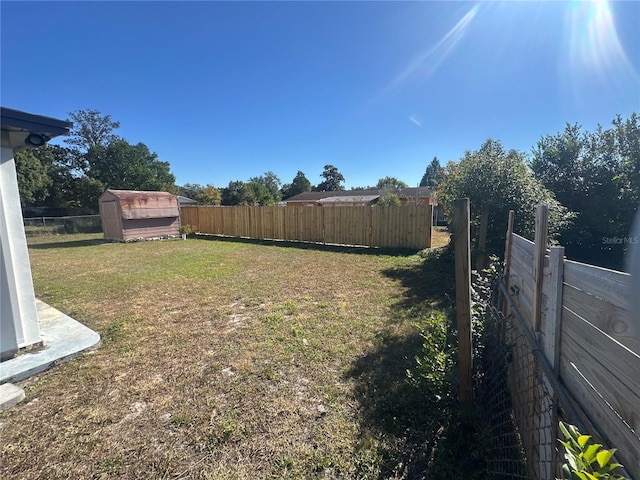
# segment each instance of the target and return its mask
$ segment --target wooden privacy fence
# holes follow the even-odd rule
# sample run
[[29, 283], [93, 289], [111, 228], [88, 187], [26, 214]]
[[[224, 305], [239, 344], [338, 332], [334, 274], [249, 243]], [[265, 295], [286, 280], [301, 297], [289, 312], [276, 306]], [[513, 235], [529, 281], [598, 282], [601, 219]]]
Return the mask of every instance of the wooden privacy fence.
[[[617, 456], [629, 474], [640, 479], [640, 331], [639, 312], [629, 312], [628, 295], [640, 293], [630, 291], [630, 276], [624, 273], [564, 259], [564, 247], [547, 247], [547, 208], [540, 206], [536, 216], [536, 233], [534, 242], [508, 231], [505, 258], [505, 286], [511, 298], [511, 304], [535, 339], [548, 364], [547, 374], [554, 376], [549, 383], [549, 392], [555, 389], [550, 385], [562, 385], [580, 421], [599, 442], [618, 449]], [[547, 461], [556, 455], [552, 445], [536, 445], [538, 438], [527, 433], [539, 431], [541, 422], [551, 431], [545, 433], [547, 438], [557, 439], [557, 408], [538, 407], [538, 411], [549, 417], [543, 421], [538, 418], [538, 425], [527, 425], [525, 419], [536, 417], [517, 410], [522, 406], [514, 405], [514, 412], [529, 461], [536, 457], [547, 470], [557, 468], [558, 460]], [[518, 378], [509, 378], [511, 389], [526, 388]], [[553, 471], [539, 471], [537, 478], [553, 478]]]
[[257, 239], [265, 239], [376, 247], [422, 249], [431, 247], [431, 229], [432, 205], [407, 205], [405, 206], [362, 206], [302, 207], [294, 206], [252, 207], [248, 206], [228, 207], [198, 206], [181, 208], [181, 221], [183, 225], [189, 224], [198, 233]]

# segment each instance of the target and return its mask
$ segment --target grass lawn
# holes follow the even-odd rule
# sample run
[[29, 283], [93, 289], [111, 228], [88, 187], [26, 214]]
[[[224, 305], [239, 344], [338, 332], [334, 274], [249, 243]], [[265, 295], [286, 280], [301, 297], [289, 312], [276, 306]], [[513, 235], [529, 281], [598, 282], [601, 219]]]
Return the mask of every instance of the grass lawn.
[[[212, 239], [115, 244], [101, 242], [101, 234], [30, 237], [30, 251], [36, 296], [101, 333], [101, 348], [24, 382], [27, 400], [0, 416], [1, 478], [23, 479], [52, 478], [198, 479], [319, 478], [363, 479], [425, 478], [441, 424], [420, 391], [407, 380], [406, 370], [414, 365], [423, 343], [417, 325], [428, 326], [436, 314], [449, 306], [454, 274], [419, 255], [371, 250]], [[446, 243], [446, 234], [441, 232], [436, 242]]]

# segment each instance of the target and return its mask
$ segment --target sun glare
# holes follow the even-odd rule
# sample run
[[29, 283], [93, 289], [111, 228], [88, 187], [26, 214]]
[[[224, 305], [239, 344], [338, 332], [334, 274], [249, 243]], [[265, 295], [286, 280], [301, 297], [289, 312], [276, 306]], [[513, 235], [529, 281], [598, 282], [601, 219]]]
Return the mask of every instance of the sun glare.
[[610, 5], [607, 0], [586, 2], [573, 1], [568, 9], [566, 27], [568, 31], [568, 64], [571, 76], [575, 77], [587, 74], [597, 77], [599, 81], [616, 84], [616, 80], [629, 80], [627, 76], [638, 77], [637, 73], [628, 58], [619, 39]]

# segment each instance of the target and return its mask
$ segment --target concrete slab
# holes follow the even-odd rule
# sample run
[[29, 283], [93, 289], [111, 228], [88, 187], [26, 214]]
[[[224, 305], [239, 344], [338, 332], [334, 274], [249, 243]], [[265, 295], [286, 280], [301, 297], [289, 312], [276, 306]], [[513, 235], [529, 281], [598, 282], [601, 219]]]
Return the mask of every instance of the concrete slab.
[[25, 397], [25, 393], [24, 390], [10, 383], [7, 383], [0, 385], [0, 410], [4, 410], [8, 409], [22, 401]]
[[92, 330], [40, 300], [36, 300], [41, 337], [43, 341], [43, 347], [37, 350], [19, 353], [16, 357], [0, 363], [0, 384], [20, 381], [50, 368], [74, 357], [83, 352], [97, 347], [100, 341], [100, 336]]

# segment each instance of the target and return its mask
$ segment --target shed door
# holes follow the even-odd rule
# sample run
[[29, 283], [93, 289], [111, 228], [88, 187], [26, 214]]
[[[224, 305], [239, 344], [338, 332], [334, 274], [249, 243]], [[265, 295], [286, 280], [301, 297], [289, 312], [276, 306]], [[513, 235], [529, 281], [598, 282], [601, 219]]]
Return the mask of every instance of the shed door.
[[102, 204], [104, 216], [104, 224], [103, 226], [105, 238], [122, 238], [122, 233], [120, 230], [120, 228], [118, 211], [115, 200], [110, 202], [105, 202]]

